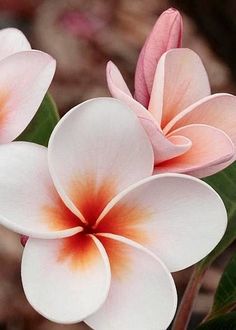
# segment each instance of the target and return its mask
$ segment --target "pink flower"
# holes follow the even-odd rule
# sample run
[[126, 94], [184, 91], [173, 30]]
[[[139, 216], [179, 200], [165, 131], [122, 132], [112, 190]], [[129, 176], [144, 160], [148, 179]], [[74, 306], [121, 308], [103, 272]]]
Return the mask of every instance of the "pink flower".
[[[206, 71], [198, 55], [189, 49], [171, 49], [162, 55], [157, 66], [152, 57], [156, 50], [159, 58], [161, 52], [169, 47], [169, 44], [173, 46], [173, 39], [177, 45], [181, 35], [181, 21], [177, 13], [172, 11], [166, 11], [160, 18], [146, 42], [142, 51], [137, 65], [135, 87], [135, 97], [133, 98], [117, 67], [110, 61], [107, 66], [107, 81], [112, 96], [125, 102], [136, 114], [140, 120], [151, 142], [154, 151], [155, 165], [154, 173], [171, 172], [187, 173], [197, 177], [204, 177], [215, 173], [225, 168], [235, 160], [236, 128], [236, 97], [228, 94], [218, 94], [210, 95], [210, 88]], [[154, 43], [154, 34], [161, 45], [168, 45], [162, 48]], [[150, 58], [150, 66], [144, 64], [148, 62]], [[151, 54], [148, 49], [152, 50]]]
[[71, 110], [58, 124], [51, 136], [48, 148], [25, 142], [14, 142], [0, 146], [0, 223], [8, 228], [25, 235], [30, 236], [23, 251], [22, 268], [22, 278], [24, 290], [29, 301], [36, 310], [50, 320], [62, 323], [74, 323], [83, 320], [90, 326], [97, 330], [143, 329], [154, 330], [166, 329], [174, 316], [176, 305], [176, 291], [170, 271], [176, 271], [189, 266], [201, 259], [212, 250], [222, 237], [226, 227], [227, 217], [223, 203], [214, 190], [206, 184], [195, 178], [179, 174], [164, 174], [151, 176], [153, 169], [153, 153], [151, 145], [137, 118], [129, 108], [113, 98], [100, 98], [87, 101]]
[[23, 131], [32, 119], [41, 103], [46, 92], [47, 92], [55, 71], [55, 60], [47, 54], [40, 51], [32, 50], [29, 43], [21, 31], [12, 28], [0, 30], [0, 91], [0, 144], [11, 142]]

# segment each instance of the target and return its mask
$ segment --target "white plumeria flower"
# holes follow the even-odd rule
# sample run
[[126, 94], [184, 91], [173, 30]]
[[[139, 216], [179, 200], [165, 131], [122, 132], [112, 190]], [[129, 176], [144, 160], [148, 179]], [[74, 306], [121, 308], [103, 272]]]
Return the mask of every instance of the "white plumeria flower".
[[32, 306], [48, 319], [61, 323], [74, 323], [84, 320], [88, 325], [97, 330], [126, 330], [135, 329], [162, 330], [167, 328], [174, 316], [177, 299], [175, 286], [170, 271], [180, 270], [193, 264], [209, 253], [220, 240], [226, 228], [227, 218], [225, 208], [220, 198], [212, 188], [198, 179], [180, 174], [164, 174], [151, 176], [153, 168], [153, 153], [151, 145], [135, 114], [119, 101], [111, 98], [99, 98], [85, 102], [74, 108], [58, 123], [51, 137], [48, 150], [41, 146], [24, 142], [16, 142], [0, 146], [0, 222], [9, 229], [30, 236], [24, 249], [22, 263], [22, 280], [25, 293]]
[[36, 50], [32, 50], [30, 45], [23, 33], [17, 29], [12, 28], [0, 30], [0, 91], [0, 144], [2, 144], [10, 142], [20, 135], [30, 122], [38, 109], [48, 89], [55, 72], [56, 63], [54, 59], [46, 53]]

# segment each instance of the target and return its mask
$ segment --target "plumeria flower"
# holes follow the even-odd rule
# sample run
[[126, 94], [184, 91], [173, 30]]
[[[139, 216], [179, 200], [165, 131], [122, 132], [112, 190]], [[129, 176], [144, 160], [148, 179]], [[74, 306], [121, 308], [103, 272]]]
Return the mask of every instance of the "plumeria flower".
[[95, 330], [166, 329], [174, 316], [176, 305], [176, 290], [170, 271], [176, 271], [192, 265], [211, 251], [220, 240], [225, 230], [227, 218], [223, 202], [213, 189], [198, 179], [180, 174], [163, 174], [151, 176], [153, 169], [153, 150], [148, 138], [134, 113], [126, 106], [119, 101], [111, 98], [98, 98], [80, 104], [67, 113], [54, 129], [47, 148], [27, 142], [15, 142], [0, 146], [0, 222], [6, 227], [29, 237], [23, 252], [22, 267], [22, 280], [25, 293], [32, 306], [40, 313], [50, 320], [65, 324], [78, 322], [83, 320]]
[[29, 43], [21, 31], [12, 28], [0, 30], [0, 72], [1, 70], [0, 82], [0, 144], [8, 143], [20, 135], [32, 119], [40, 105], [46, 92], [47, 92], [55, 71], [55, 61], [52, 57], [45, 53], [40, 51], [32, 50]]
[[[185, 173], [198, 177], [205, 177], [213, 174], [223, 169], [232, 163], [235, 159], [236, 131], [236, 96], [222, 93], [210, 95], [210, 87], [206, 71], [198, 55], [189, 49], [171, 49], [162, 55], [155, 69], [152, 65], [149, 71], [144, 71], [145, 66], [137, 66], [136, 74], [139, 78], [135, 88], [135, 97], [133, 98], [117, 67], [110, 61], [107, 66], [107, 81], [112, 96], [123, 101], [132, 108], [140, 120], [148, 135], [153, 147], [155, 160], [155, 166], [154, 173], [172, 172]], [[140, 57], [143, 58], [142, 53], [146, 54], [146, 63], [150, 54], [145, 52], [148, 46], [155, 52], [155, 44], [151, 44], [154, 32], [157, 39], [163, 31], [163, 25], [159, 32], [158, 25], [147, 40]], [[149, 86], [150, 98], [147, 94], [145, 84]], [[142, 89], [146, 97], [140, 97]], [[148, 75], [151, 77], [148, 84], [147, 79]], [[159, 55], [159, 47], [156, 51]]]

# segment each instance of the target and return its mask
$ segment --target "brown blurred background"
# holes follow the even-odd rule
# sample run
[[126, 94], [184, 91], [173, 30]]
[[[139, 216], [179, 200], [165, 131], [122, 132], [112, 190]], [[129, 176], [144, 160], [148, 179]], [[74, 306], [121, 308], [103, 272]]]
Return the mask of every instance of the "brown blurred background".
[[[65, 1], [59, 0], [0, 0], [0, 28], [11, 26], [20, 28], [30, 40], [33, 48], [44, 50], [56, 58], [57, 62], [57, 72], [51, 87], [51, 91], [62, 114], [78, 103], [92, 97], [109, 95], [105, 79], [105, 70], [106, 62], [111, 59], [117, 64], [125, 78], [131, 90], [133, 90], [133, 77], [138, 54], [146, 37], [160, 13], [172, 5], [177, 8], [183, 13], [184, 23], [184, 46], [194, 49], [201, 57], [208, 72], [213, 92], [228, 92], [236, 94], [236, 2], [232, 0], [175, 0], [171, 1], [159, 0], [76, 0]], [[22, 248], [16, 235], [1, 228], [0, 233], [0, 330], [84, 330], [89, 328], [84, 325], [62, 326], [47, 321], [36, 313], [29, 305], [24, 296], [20, 279], [20, 263]], [[207, 274], [200, 294], [196, 302], [193, 320], [188, 329], [194, 329], [196, 324], [208, 310], [211, 304], [214, 290], [220, 277], [220, 270], [227, 260], [227, 255], [221, 258]], [[181, 296], [191, 271], [190, 269], [174, 274], [179, 292]]]

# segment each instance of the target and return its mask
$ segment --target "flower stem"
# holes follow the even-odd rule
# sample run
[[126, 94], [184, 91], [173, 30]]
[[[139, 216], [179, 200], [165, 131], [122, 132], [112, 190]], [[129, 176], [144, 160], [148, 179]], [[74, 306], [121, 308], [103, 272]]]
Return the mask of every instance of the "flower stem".
[[186, 330], [190, 319], [194, 303], [195, 298], [198, 293], [199, 290], [202, 282], [202, 280], [206, 272], [207, 268], [198, 268], [196, 265], [195, 267], [192, 274], [183, 296], [176, 315], [175, 320], [172, 327], [172, 330]]

